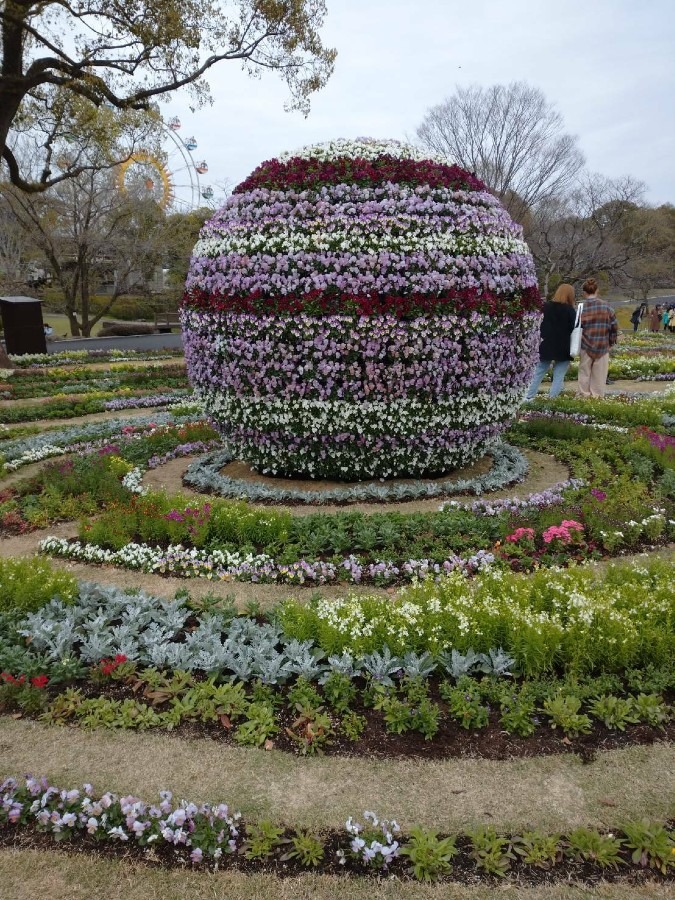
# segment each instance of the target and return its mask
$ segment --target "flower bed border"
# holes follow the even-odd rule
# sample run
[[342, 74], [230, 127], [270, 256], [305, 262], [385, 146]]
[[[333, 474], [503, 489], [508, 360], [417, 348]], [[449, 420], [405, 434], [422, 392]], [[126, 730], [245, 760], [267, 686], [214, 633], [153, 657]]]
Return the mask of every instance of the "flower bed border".
[[52, 557], [70, 559], [89, 564], [110, 565], [168, 577], [197, 578], [220, 581], [236, 581], [271, 584], [316, 585], [334, 584], [342, 582], [353, 584], [370, 583], [390, 585], [427, 577], [437, 578], [456, 570], [471, 574], [490, 566], [496, 559], [492, 552], [480, 549], [467, 556], [452, 553], [440, 563], [425, 559], [408, 559], [399, 565], [390, 561], [378, 559], [363, 566], [353, 554], [345, 557], [337, 563], [303, 559], [283, 565], [265, 554], [243, 556], [236, 552], [199, 550], [178, 544], [163, 548], [144, 543], [131, 542], [116, 550], [108, 550], [95, 543], [50, 535], [39, 542], [38, 552]]
[[[280, 825], [277, 836], [261, 858], [247, 859], [243, 852], [256, 830], [256, 822], [246, 823], [238, 812], [231, 813], [227, 804], [174, 803], [171, 792], [162, 790], [158, 806], [150, 806], [134, 796], [119, 797], [111, 792], [97, 796], [89, 783], [81, 791], [50, 786], [46, 778], [26, 777], [25, 787], [9, 777], [0, 784], [1, 800], [0, 846], [21, 846], [24, 833], [32, 848], [38, 835], [39, 848], [77, 844], [80, 851], [112, 853], [167, 867], [192, 865], [203, 869], [273, 869], [276, 875], [293, 875], [307, 870], [372, 877], [390, 873], [420, 881], [449, 880], [471, 883], [498, 875], [506, 878], [511, 870], [520, 885], [568, 881], [572, 878], [593, 884], [599, 875], [612, 877], [621, 864], [629, 878], [648, 875], [651, 882], [673, 882], [672, 860], [666, 855], [672, 844], [671, 822], [627, 823], [638, 827], [646, 825], [667, 831], [658, 853], [632, 851], [625, 839], [593, 829], [574, 829], [564, 836], [535, 832], [540, 839], [551, 838], [556, 846], [548, 865], [537, 866], [523, 862], [528, 847], [521, 836], [484, 826], [472, 832], [438, 836], [437, 832], [412, 825], [407, 838], [396, 821], [381, 820], [372, 812], [363, 813], [364, 826], [350, 816], [343, 829], [324, 829], [316, 835]], [[584, 833], [605, 846], [605, 865], [596, 862], [596, 854], [584, 845]], [[296, 842], [314, 842], [315, 855], [295, 852]], [[418, 853], [429, 842], [437, 847], [437, 854]], [[480, 851], [492, 849], [493, 865], [486, 864], [491, 856]]]
[[494, 491], [523, 480], [530, 468], [524, 453], [506, 442], [500, 442], [488, 451], [494, 461], [490, 472], [472, 479], [460, 479], [445, 486], [437, 481], [418, 479], [415, 484], [366, 484], [321, 491], [273, 487], [220, 475], [219, 470], [235, 458], [228, 449], [209, 454], [192, 463], [183, 475], [183, 484], [204, 493], [217, 494], [222, 497], [260, 502], [311, 504], [375, 502], [398, 502], [412, 500], [439, 498], [466, 493], [479, 495], [487, 491]]

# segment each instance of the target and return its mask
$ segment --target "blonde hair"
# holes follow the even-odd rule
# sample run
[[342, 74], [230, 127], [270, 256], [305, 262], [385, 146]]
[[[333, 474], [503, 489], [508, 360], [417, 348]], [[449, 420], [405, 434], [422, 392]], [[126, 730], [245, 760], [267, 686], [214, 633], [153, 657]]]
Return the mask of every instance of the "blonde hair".
[[574, 288], [571, 284], [563, 283], [558, 286], [553, 296], [552, 302], [566, 304], [571, 306], [575, 306], [575, 293]]

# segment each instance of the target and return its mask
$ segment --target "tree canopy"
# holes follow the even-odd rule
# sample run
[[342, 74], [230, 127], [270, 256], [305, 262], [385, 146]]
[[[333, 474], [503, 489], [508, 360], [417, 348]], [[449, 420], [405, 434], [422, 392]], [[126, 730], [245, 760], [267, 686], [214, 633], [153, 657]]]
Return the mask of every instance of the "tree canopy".
[[[68, 126], [61, 115], [53, 115], [53, 105], [72, 97], [95, 110], [107, 107], [123, 110], [147, 110], [156, 98], [187, 86], [201, 103], [210, 97], [205, 76], [216, 63], [237, 60], [252, 76], [267, 68], [278, 71], [290, 90], [289, 106], [307, 112], [310, 95], [325, 84], [333, 69], [335, 51], [323, 46], [319, 33], [326, 13], [325, 0], [139, 0], [133, 3], [122, 0], [3, 0], [0, 9], [2, 36], [0, 63], [0, 151], [12, 183], [25, 191], [39, 191], [79, 173], [81, 166], [55, 172], [51, 150], [54, 140], [64, 136]], [[43, 123], [42, 160], [38, 175], [23, 172], [12, 141], [13, 131], [34, 127], [36, 121]]]

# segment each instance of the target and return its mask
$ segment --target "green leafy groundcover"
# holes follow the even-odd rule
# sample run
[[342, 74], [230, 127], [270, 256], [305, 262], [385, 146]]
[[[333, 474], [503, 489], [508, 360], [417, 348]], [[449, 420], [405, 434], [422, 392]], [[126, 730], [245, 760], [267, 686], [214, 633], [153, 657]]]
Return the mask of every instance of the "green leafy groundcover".
[[559, 664], [572, 671], [618, 671], [627, 666], [675, 659], [675, 593], [672, 588], [675, 569], [672, 560], [641, 565], [615, 565], [603, 571], [588, 566], [518, 575], [491, 569], [470, 579], [456, 572], [438, 581], [425, 580], [402, 589], [395, 598], [354, 594], [344, 598], [321, 598], [306, 604], [288, 599], [277, 614], [285, 635], [300, 640], [314, 639], [325, 652], [359, 654], [388, 646], [393, 653], [437, 651], [451, 646], [464, 652], [470, 647], [485, 653], [492, 647], [502, 647], [515, 657], [520, 671], [531, 674], [549, 671]]
[[639, 394], [623, 394], [601, 398], [577, 398], [566, 393], [553, 399], [541, 396], [527, 404], [526, 410], [539, 410], [551, 413], [566, 414], [572, 417], [578, 416], [580, 421], [584, 419], [591, 422], [609, 424], [615, 426], [633, 426], [646, 425], [659, 428], [664, 416], [675, 416], [675, 393], [670, 389], [667, 393], [647, 395]]
[[24, 354], [17, 356], [9, 356], [14, 367], [20, 368], [41, 367], [49, 368], [59, 366], [64, 366], [97, 364], [103, 362], [120, 362], [124, 361], [135, 362], [150, 360], [154, 361], [162, 359], [174, 358], [178, 359], [183, 357], [183, 349], [174, 351], [169, 349], [141, 351], [111, 349], [102, 351], [70, 350], [44, 354]]
[[72, 603], [79, 594], [76, 578], [61, 570], [55, 569], [44, 560], [32, 558], [18, 559], [0, 559], [0, 615], [4, 613], [27, 613], [41, 608], [53, 597], [58, 597], [65, 603]]
[[[248, 684], [213, 675], [205, 679], [180, 669], [165, 674], [152, 667], [140, 669], [120, 654], [88, 669], [79, 668], [91, 681], [54, 693], [60, 681], [77, 673], [74, 659], [52, 667], [53, 675], [16, 676], [0, 671], [0, 710], [38, 716], [47, 724], [144, 731], [152, 728], [175, 729], [182, 725], [199, 728], [218, 740], [233, 739], [238, 745], [290, 750], [306, 756], [348, 749], [368, 755], [373, 735], [379, 751], [419, 754], [422, 741], [399, 747], [395, 737], [407, 733], [420, 735], [426, 742], [440, 741], [440, 756], [455, 755], [464, 748], [460, 729], [471, 733], [471, 744], [488, 728], [486, 740], [475, 745], [488, 757], [489, 743], [499, 734], [535, 739], [532, 745], [522, 745], [527, 753], [565, 750], [559, 739], [564, 734], [568, 748], [575, 749], [571, 740], [586, 734], [608, 746], [607, 731], [598, 731], [599, 725], [632, 741], [632, 726], [639, 725], [638, 739], [672, 737], [672, 710], [660, 689], [675, 688], [675, 672], [669, 667], [629, 670], [622, 679], [611, 674], [583, 677], [512, 680], [509, 667], [514, 661], [500, 649], [487, 654], [447, 654], [447, 662], [413, 654], [398, 659], [385, 653], [363, 658], [355, 663], [372, 671], [354, 680], [338, 668], [348, 660], [331, 658], [322, 673], [320, 689], [301, 675], [291, 687], [265, 683], [272, 670], [263, 666], [262, 677]], [[429, 678], [429, 668], [444, 665], [454, 674], [442, 680]], [[513, 738], [509, 743], [509, 756], [517, 754], [520, 745]], [[425, 672], [417, 675], [402, 674], [414, 670]], [[501, 759], [502, 746], [493, 754]], [[270, 677], [288, 677], [283, 671]], [[389, 674], [372, 674], [376, 668]]]
[[8, 380], [0, 380], [0, 395], [7, 399], [23, 399], [41, 397], [53, 397], [58, 394], [78, 394], [103, 391], [146, 390], [174, 388], [188, 388], [188, 383], [184, 364], [160, 366], [133, 366], [126, 364], [119, 364], [108, 369], [93, 369], [82, 366], [66, 369], [38, 369], [16, 370]]
[[512, 869], [519, 882], [540, 881], [542, 877], [564, 880], [574, 876], [591, 879], [608, 870], [646, 870], [655, 879], [670, 879], [675, 862], [674, 836], [667, 823], [644, 820], [627, 823], [614, 834], [581, 827], [562, 835], [530, 830], [517, 834], [498, 832], [488, 824], [460, 834], [441, 835], [430, 829], [413, 825], [406, 836], [397, 822], [365, 811], [361, 822], [350, 816], [343, 830], [312, 833], [267, 821], [248, 822], [224, 803], [198, 805], [184, 800], [176, 803], [170, 791], [162, 791], [155, 806], [133, 796], [120, 797], [110, 792], [97, 795], [89, 783], [78, 790], [50, 785], [46, 778], [8, 778], [0, 786], [0, 839], [19, 843], [24, 835], [34, 841], [36, 832], [53, 841], [94, 851], [103, 844], [115, 846], [127, 857], [130, 850], [142, 859], [150, 848], [164, 865], [232, 867], [271, 866], [281, 871], [309, 869], [365, 875], [409, 875], [420, 881], [433, 881], [452, 876], [462, 881], [474, 881], [477, 876], [507, 876]]
[[[120, 420], [115, 433], [111, 434], [107, 423], [97, 423], [60, 430], [54, 433], [52, 444], [29, 439], [14, 442], [12, 460], [24, 463], [40, 460], [46, 452], [50, 456], [52, 450], [62, 456], [65, 448], [82, 441], [92, 441], [88, 446], [99, 447], [93, 454], [90, 450], [55, 462], [46, 463], [38, 473], [0, 492], [0, 529], [12, 533], [21, 533], [56, 522], [81, 518], [129, 497], [129, 493], [120, 480], [134, 464], [141, 462], [146, 466], [152, 459], [171, 458], [171, 454], [185, 447], [189, 449], [213, 441], [215, 434], [212, 428], [201, 420], [163, 424], [155, 424], [144, 418], [137, 420]], [[156, 416], [161, 423], [167, 416], [161, 413]]]
[[[99, 413], [110, 409], [115, 401], [121, 405], [122, 401], [117, 391], [100, 391], [95, 394], [91, 394], [81, 399], [57, 398], [44, 403], [35, 403], [19, 404], [9, 407], [5, 407], [0, 410], [0, 422], [7, 424], [47, 419], [55, 419], [75, 417]], [[128, 397], [128, 405], [135, 401], [134, 405], [143, 406], [143, 398], [151, 396], [144, 394]], [[175, 391], [175, 400], [185, 400], [184, 391]], [[166, 397], [174, 397], [174, 392], [161, 396]], [[165, 400], [163, 405], [170, 401]]]
[[[675, 563], [671, 560], [651, 560], [642, 565], [616, 564], [600, 570], [589, 565], [528, 575], [488, 570], [470, 579], [456, 572], [442, 579], [421, 581], [389, 597], [355, 593], [343, 598], [314, 597], [308, 604], [288, 599], [272, 611], [269, 624], [259, 626], [253, 618], [238, 615], [221, 600], [189, 604], [183, 595], [173, 601], [82, 582], [78, 597], [68, 603], [56, 600], [29, 614], [13, 641], [45, 665], [79, 656], [86, 665], [121, 653], [141, 666], [201, 671], [246, 679], [264, 678], [267, 683], [283, 683], [295, 673], [315, 681], [325, 672], [327, 656], [339, 660], [331, 666], [354, 677], [358, 658], [387, 650], [390, 657], [483, 653], [500, 648], [512, 658], [512, 671], [536, 677], [554, 672], [574, 674], [620, 673], [630, 668], [671, 664], [675, 657], [675, 595], [672, 588]], [[352, 658], [350, 664], [339, 662], [346, 653]], [[390, 674], [370, 667], [374, 675]], [[399, 661], [392, 671], [406, 667]]]
[[470, 579], [455, 574], [438, 582], [420, 582], [395, 597], [317, 598], [308, 605], [286, 600], [262, 623], [219, 601], [190, 605], [184, 596], [171, 601], [113, 588], [82, 583], [78, 597], [67, 604], [57, 599], [24, 617], [6, 614], [0, 632], [0, 710], [42, 717], [47, 723], [141, 730], [187, 724], [214, 729], [243, 745], [262, 746], [280, 736], [284, 745], [306, 755], [354, 745], [374, 727], [393, 735], [416, 732], [427, 741], [445, 741], [461, 727], [474, 733], [488, 727], [526, 738], [536, 734], [540, 742], [551, 728], [570, 738], [597, 731], [598, 724], [620, 733], [639, 723], [669, 733], [670, 699], [675, 685], [675, 598], [672, 590], [674, 562], [651, 561], [647, 566], [616, 566], [603, 573], [588, 567], [525, 576], [491, 571]]

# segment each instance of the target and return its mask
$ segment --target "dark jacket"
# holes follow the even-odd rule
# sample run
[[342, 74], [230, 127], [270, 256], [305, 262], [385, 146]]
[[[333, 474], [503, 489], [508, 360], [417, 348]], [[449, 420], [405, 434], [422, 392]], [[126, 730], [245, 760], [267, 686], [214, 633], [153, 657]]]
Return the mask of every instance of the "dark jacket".
[[541, 340], [539, 351], [540, 360], [544, 361], [549, 360], [562, 361], [571, 359], [570, 352], [570, 337], [574, 327], [576, 315], [575, 309], [567, 304], [549, 301], [544, 304], [543, 319], [540, 330]]

